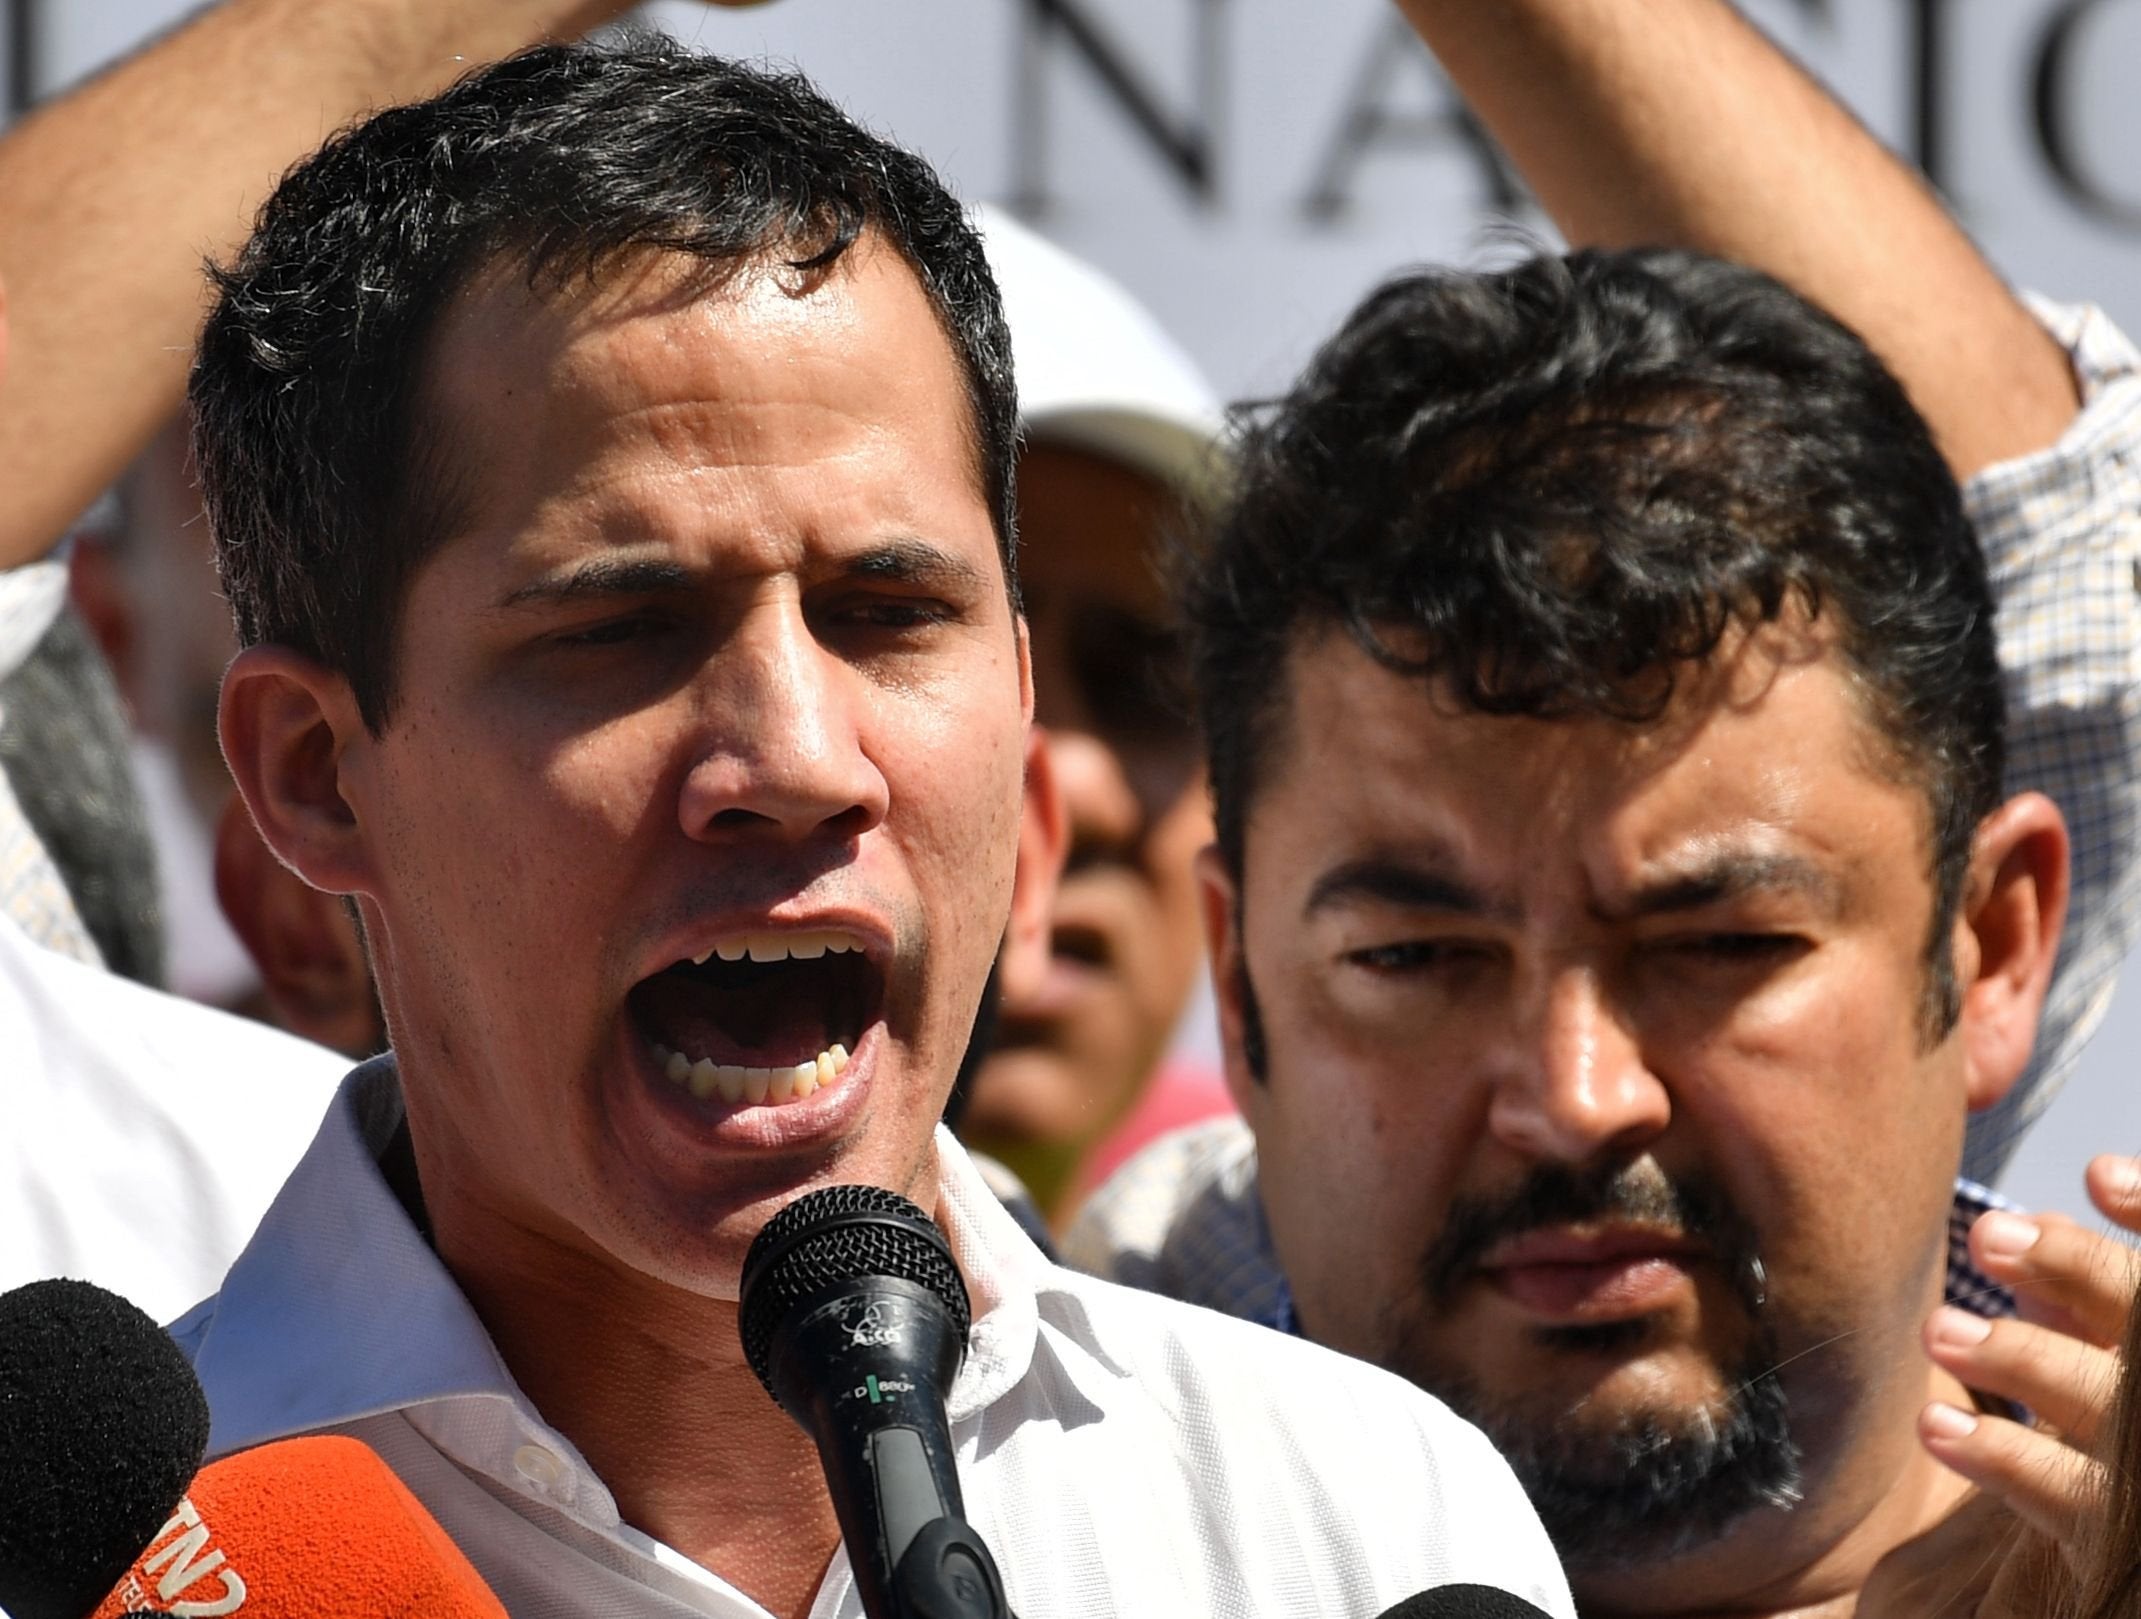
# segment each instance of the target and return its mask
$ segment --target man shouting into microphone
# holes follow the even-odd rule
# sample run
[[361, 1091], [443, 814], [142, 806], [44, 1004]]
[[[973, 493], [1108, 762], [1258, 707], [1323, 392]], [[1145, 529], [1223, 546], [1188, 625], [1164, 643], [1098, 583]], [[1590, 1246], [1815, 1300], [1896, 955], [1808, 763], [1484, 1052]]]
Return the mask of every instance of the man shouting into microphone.
[[1010, 546], [1015, 399], [1000, 308], [975, 236], [924, 164], [861, 131], [806, 87], [653, 44], [531, 52], [339, 137], [285, 180], [222, 286], [192, 379], [202, 483], [242, 640], [220, 716], [232, 770], [269, 845], [310, 882], [355, 900], [393, 1039], [392, 1056], [358, 1071], [220, 1294], [177, 1328], [210, 1395], [218, 1453], [303, 1430], [341, 1429], [379, 1450], [520, 1616], [860, 1613], [814, 1452], [743, 1363], [735, 1302], [745, 1249], [770, 1216], [811, 1187], [856, 1181], [904, 1193], [942, 1220], [975, 1305], [972, 1344], [948, 1401], [968, 1506], [1022, 1616], [1374, 1614], [1424, 1585], [1485, 1580], [1567, 1613], [1558, 1567], [1514, 1480], [1481, 1437], [1399, 1380], [1317, 1349], [1055, 1271], [1013, 1228], [936, 1121], [1000, 947], [1007, 977], [1033, 970], [1062, 834], [1038, 740]]

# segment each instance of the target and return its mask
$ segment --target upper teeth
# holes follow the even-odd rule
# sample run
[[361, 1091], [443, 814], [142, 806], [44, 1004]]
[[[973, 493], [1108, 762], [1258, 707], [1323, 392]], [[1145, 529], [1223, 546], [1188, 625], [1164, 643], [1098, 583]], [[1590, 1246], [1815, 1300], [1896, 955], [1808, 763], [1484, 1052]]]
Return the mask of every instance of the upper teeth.
[[692, 958], [694, 965], [703, 964], [716, 954], [725, 962], [739, 961], [746, 957], [755, 962], [768, 962], [789, 959], [815, 959], [829, 953], [843, 953], [862, 950], [862, 944], [850, 934], [828, 931], [791, 931], [741, 934], [724, 939]]

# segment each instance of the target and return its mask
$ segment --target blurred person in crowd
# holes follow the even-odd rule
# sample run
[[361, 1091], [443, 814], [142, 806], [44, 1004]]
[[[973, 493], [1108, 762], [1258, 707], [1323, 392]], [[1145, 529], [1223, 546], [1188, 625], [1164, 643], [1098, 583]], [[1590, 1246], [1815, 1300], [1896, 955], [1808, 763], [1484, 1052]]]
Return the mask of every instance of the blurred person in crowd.
[[228, 607], [216, 585], [212, 548], [190, 464], [185, 420], [179, 415], [163, 427], [121, 480], [113, 510], [76, 552], [72, 575], [133, 720], [130, 761], [143, 790], [146, 827], [155, 849], [173, 992], [266, 1021], [354, 1058], [384, 1050], [385, 1035], [354, 918], [342, 903], [305, 885], [267, 850], [235, 792], [216, 739], [216, 701], [223, 670], [237, 650]]
[[1212, 831], [1176, 628], [1161, 576], [1164, 546], [1207, 518], [1224, 482], [1223, 411], [1197, 368], [1148, 313], [1112, 280], [994, 209], [979, 215], [1017, 356], [1024, 443], [1019, 462], [1020, 583], [1033, 645], [1036, 710], [1068, 816], [1072, 844], [1050, 924], [1050, 970], [1031, 992], [1003, 1002], [992, 1053], [953, 1104], [960, 1137], [1008, 1164], [1059, 1221], [1085, 1183], [1161, 1132], [1232, 1108], [1215, 1061], [1200, 1061], [1184, 1021], [1204, 960], [1192, 860]]
[[[1846, 1612], [1873, 1564], [1948, 1512], [1956, 1490], [1911, 1442], [1928, 1383], [1900, 1348], [1944, 1294], [1994, 1313], [2007, 1301], [1970, 1268], [1962, 1236], [1990, 1195], [1957, 1177], [1967, 1114], [1991, 1115], [2024, 1073], [2066, 901], [2067, 829], [2038, 784], [2058, 792], [2081, 842], [2078, 925], [2113, 968], [2130, 929], [2139, 360], [2100, 315], [2017, 302], [1917, 182], [1728, 8], [1532, 1], [1492, 9], [1420, 2], [1408, 9], [1576, 243], [1669, 242], [1749, 259], [1862, 329], [1929, 422], [1854, 337], [1771, 281], [1692, 255], [1546, 257], [1503, 275], [1410, 277], [1370, 299], [1253, 437], [1245, 488], [1202, 571], [1199, 680], [1221, 835], [1202, 867], [1231, 1084], [1247, 1118], [1163, 1141], [1106, 1188], [1067, 1247], [1073, 1261], [1317, 1338], [1405, 1372], [1488, 1425], [1543, 1509], [1583, 1602], [1606, 1611]], [[1975, 542], [1947, 470], [1968, 476]], [[1938, 1397], [1970, 1403], [1944, 1369]]]
[[201, 255], [233, 252], [268, 185], [327, 130], [371, 107], [437, 89], [477, 61], [608, 21], [627, 6], [554, 0], [229, 0], [19, 122], [0, 139], [0, 279], [5, 282], [9, 371], [0, 400], [0, 794], [0, 1086], [10, 1126], [0, 1133], [0, 1288], [55, 1273], [95, 1279], [167, 1318], [210, 1291], [313, 1131], [343, 1064], [333, 1054], [124, 981], [159, 974], [149, 853], [127, 787], [125, 733], [95, 655], [65, 614], [67, 562], [56, 550], [69, 527], [175, 412], [206, 293]]
[[745, 1364], [735, 1303], [743, 1254], [766, 1220], [810, 1187], [859, 1182], [905, 1194], [940, 1217], [980, 1316], [950, 1402], [970, 1518], [996, 1550], [1015, 1609], [1037, 1614], [1371, 1612], [1438, 1581], [1481, 1580], [1570, 1611], [1539, 1523], [1486, 1441], [1401, 1380], [1305, 1344], [1060, 1271], [1017, 1232], [938, 1120], [995, 963], [1014, 997], [1045, 967], [1051, 891], [1067, 837], [1038, 732], [1012, 552], [1017, 411], [1007, 331], [979, 239], [923, 161], [865, 133], [802, 83], [641, 41], [531, 51], [344, 132], [282, 181], [203, 330], [190, 392], [203, 493], [242, 643], [221, 697], [224, 752], [264, 838], [308, 881], [359, 906], [393, 1052], [357, 1070], [216, 1298], [175, 1327], [211, 1399], [216, 1453], [302, 1430], [339, 1429], [376, 1447], [518, 1614], [858, 1611], [814, 1448]]

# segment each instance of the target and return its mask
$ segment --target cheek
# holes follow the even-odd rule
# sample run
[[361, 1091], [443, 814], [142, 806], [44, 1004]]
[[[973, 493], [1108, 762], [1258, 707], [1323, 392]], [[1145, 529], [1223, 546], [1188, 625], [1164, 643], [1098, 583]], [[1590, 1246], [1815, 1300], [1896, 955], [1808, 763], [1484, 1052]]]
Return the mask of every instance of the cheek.
[[1346, 1263], [1352, 1274], [1383, 1243], [1375, 1234], [1384, 1232], [1397, 1247], [1415, 1246], [1446, 1199], [1446, 1186], [1468, 1150], [1468, 1136], [1485, 1116], [1469, 1117], [1462, 1074], [1439, 1067], [1414, 1023], [1402, 1035], [1387, 1027], [1363, 1028], [1304, 971], [1289, 975], [1281, 962], [1254, 969], [1270, 1066], [1268, 1082], [1250, 1097], [1251, 1122], [1273, 1149], [1259, 1158], [1275, 1168], [1283, 1196], [1300, 1221], [1326, 1227], [1334, 1242], [1364, 1245], [1362, 1258]]

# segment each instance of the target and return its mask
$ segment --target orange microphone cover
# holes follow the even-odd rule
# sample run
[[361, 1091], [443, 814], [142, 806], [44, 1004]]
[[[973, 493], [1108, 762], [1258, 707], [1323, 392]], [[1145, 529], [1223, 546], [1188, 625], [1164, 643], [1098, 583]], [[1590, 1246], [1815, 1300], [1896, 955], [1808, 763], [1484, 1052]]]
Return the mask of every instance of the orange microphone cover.
[[173, 1615], [175, 1619], [419, 1619], [507, 1619], [502, 1605], [436, 1521], [379, 1457], [358, 1441], [332, 1435], [279, 1441], [217, 1461], [200, 1471], [178, 1508], [91, 1619], [120, 1619], [129, 1614]]

